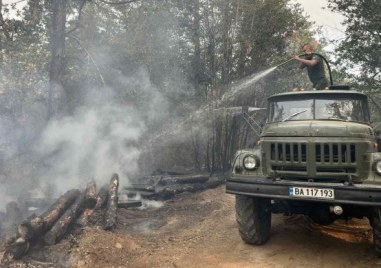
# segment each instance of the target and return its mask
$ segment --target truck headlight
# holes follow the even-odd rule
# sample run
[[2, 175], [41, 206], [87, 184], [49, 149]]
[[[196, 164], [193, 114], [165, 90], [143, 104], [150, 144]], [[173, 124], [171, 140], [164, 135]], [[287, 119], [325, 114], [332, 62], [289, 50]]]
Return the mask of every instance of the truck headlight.
[[377, 161], [379, 162], [376, 162], [374, 167], [375, 167], [376, 174], [377, 172], [380, 176], [381, 174], [381, 161]]
[[243, 166], [246, 168], [244, 169], [252, 170], [258, 167], [259, 165], [259, 160], [255, 157], [251, 155], [246, 156], [243, 160]]

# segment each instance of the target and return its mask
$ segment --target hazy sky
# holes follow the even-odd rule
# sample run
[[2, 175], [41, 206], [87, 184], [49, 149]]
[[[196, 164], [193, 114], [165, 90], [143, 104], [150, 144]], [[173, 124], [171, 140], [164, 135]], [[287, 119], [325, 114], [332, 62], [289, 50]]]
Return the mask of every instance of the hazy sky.
[[15, 3], [22, 2], [27, 2], [27, 0], [20, 0], [22, 1], [18, 0], [3, 0], [3, 4]]
[[[343, 28], [340, 24], [344, 18], [340, 15], [332, 12], [327, 8], [328, 0], [291, 0], [294, 2], [300, 3], [305, 11], [311, 18], [311, 20], [315, 21], [319, 25], [335, 28]], [[15, 3], [20, 2], [20, 4], [28, 1], [26, 0], [22, 1], [18, 0], [3, 0], [3, 4]]]
[[[343, 20], [343, 16], [337, 13], [333, 13], [327, 8], [328, 2], [327, 0], [291, 0], [292, 2], [301, 4], [301, 5], [305, 12], [304, 13], [309, 16], [311, 21], [315, 21], [317, 26], [322, 26], [322, 34], [324, 38], [331, 39], [341, 39], [344, 35], [344, 27], [340, 24]], [[18, 0], [3, 0], [3, 4], [15, 3], [20, 2], [19, 5], [26, 4], [27, 0], [22, 1]]]
[[343, 16], [337, 13], [333, 13], [328, 7], [327, 9], [328, 1], [326, 0], [293, 0], [294, 2], [299, 3], [300, 3], [303, 8], [304, 9], [306, 14], [310, 16], [311, 20], [316, 21], [316, 23], [323, 26], [327, 26], [337, 28], [342, 28], [341, 23], [343, 20]]
[[333, 52], [339, 41], [344, 38], [345, 34], [344, 33], [345, 28], [342, 24], [344, 18], [341, 14], [332, 12], [328, 7], [328, 0], [291, 0], [295, 3], [300, 3], [303, 9], [304, 9], [304, 13], [310, 17], [310, 21], [314, 21], [316, 24], [316, 26], [321, 26], [322, 37], [333, 42], [328, 42], [328, 45], [325, 50]]

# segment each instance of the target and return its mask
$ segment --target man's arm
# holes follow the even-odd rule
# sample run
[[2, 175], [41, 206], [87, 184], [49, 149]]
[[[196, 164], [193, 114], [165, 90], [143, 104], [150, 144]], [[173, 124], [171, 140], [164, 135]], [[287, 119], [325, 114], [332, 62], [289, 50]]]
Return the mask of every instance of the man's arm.
[[317, 60], [312, 59], [310, 60], [302, 58], [296, 55], [292, 58], [300, 62], [300, 64], [299, 68], [303, 69], [304, 67], [309, 66], [307, 67], [312, 67], [316, 65], [317, 64]]

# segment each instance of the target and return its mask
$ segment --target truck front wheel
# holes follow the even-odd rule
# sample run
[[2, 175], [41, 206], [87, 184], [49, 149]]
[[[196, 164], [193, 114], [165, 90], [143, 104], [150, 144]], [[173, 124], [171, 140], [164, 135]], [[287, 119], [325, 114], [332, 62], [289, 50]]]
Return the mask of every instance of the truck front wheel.
[[373, 230], [373, 235], [374, 247], [378, 255], [381, 256], [381, 208], [376, 207], [378, 208], [373, 208], [373, 212], [371, 222]]
[[270, 199], [262, 198], [256, 198], [240, 195], [236, 195], [236, 219], [239, 231], [240, 236], [246, 243], [258, 245], [264, 244], [268, 240], [270, 235], [271, 223], [271, 213], [269, 209], [270, 203]]

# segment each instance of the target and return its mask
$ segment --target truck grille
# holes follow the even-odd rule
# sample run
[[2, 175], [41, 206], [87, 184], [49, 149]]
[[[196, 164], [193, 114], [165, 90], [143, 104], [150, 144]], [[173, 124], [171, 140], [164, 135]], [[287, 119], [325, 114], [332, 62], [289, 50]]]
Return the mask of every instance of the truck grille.
[[293, 142], [269, 142], [266, 150], [270, 149], [270, 154], [266, 157], [270, 160], [269, 162], [271, 170], [276, 172], [277, 174], [295, 178], [299, 177], [314, 178], [325, 178], [323, 177], [334, 179], [339, 177], [342, 178], [347, 178], [347, 174], [356, 174], [357, 156], [357, 148], [355, 143], [331, 143], [327, 142], [321, 143]]
[[356, 163], [356, 155], [355, 144], [328, 143], [323, 143], [321, 144], [316, 144], [315, 146], [316, 158], [316, 162], [325, 163]]
[[304, 143], [271, 143], [271, 160], [273, 161], [286, 162], [284, 161], [291, 162], [299, 162], [299, 163], [308, 161], [307, 160], [307, 145]]

